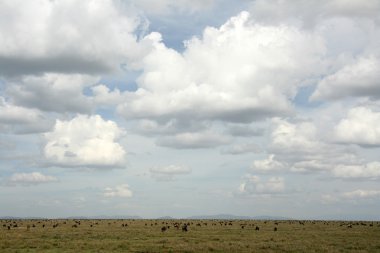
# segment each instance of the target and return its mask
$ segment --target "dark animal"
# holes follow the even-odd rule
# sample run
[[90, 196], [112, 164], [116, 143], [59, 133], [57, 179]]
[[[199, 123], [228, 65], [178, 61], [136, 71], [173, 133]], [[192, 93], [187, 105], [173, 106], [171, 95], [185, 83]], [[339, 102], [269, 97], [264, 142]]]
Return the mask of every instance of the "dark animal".
[[182, 231], [185, 232], [189, 231], [188, 230], [188, 225], [186, 224], [185, 223], [182, 227]]
[[257, 226], [255, 228], [256, 231], [259, 231], [260, 228]]
[[275, 226], [274, 231], [277, 231], [277, 227], [276, 228]]
[[164, 226], [161, 228], [161, 232], [165, 232], [167, 230], [166, 226]]

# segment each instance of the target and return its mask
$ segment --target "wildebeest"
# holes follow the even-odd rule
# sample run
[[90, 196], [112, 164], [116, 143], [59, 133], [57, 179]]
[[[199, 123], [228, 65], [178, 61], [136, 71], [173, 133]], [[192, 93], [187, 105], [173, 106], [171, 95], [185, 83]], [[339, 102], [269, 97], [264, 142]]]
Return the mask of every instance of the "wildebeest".
[[277, 227], [274, 227], [274, 231], [277, 231]]
[[166, 226], [164, 226], [161, 228], [161, 232], [165, 232], [167, 230]]
[[188, 230], [188, 225], [186, 224], [185, 223], [182, 227], [182, 231], [185, 232], [189, 231]]
[[255, 228], [256, 231], [259, 231], [260, 228], [257, 226]]

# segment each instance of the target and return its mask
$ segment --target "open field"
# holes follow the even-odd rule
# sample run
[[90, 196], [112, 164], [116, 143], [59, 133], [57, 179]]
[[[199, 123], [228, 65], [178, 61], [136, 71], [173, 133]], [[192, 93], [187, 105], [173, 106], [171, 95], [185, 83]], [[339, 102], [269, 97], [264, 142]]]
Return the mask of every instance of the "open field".
[[[232, 221], [218, 220], [0, 220], [0, 252], [380, 252], [380, 222], [316, 221], [276, 221], [236, 220]], [[187, 231], [183, 231], [184, 224], [188, 224]]]

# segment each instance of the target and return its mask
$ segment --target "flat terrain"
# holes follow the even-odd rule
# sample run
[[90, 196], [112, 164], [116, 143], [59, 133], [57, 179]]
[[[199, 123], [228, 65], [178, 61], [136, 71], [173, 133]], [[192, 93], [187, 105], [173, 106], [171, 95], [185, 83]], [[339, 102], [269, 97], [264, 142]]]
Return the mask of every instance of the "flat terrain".
[[[380, 222], [334, 221], [276, 221], [236, 220], [232, 221], [218, 220], [0, 220], [0, 252], [380, 252]], [[184, 224], [189, 224], [185, 232]]]

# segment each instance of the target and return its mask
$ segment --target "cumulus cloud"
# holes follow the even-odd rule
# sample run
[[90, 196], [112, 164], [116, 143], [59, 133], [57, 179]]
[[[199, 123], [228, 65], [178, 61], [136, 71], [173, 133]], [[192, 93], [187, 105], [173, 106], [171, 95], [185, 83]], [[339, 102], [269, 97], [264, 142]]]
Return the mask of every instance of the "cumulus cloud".
[[156, 167], [152, 168], [149, 170], [153, 178], [154, 178], [160, 181], [169, 181], [174, 180], [176, 176], [190, 174], [192, 170], [189, 168], [185, 166], [171, 165], [164, 167]]
[[342, 119], [335, 128], [335, 135], [338, 142], [345, 143], [351, 143], [360, 145], [365, 146], [380, 146], [380, 112], [373, 111], [370, 108], [361, 106], [362, 107], [355, 107], [349, 110], [346, 118]]
[[165, 46], [162, 42], [159, 34], [151, 34], [145, 38], [152, 40], [155, 48], [146, 57], [142, 58], [141, 65], [143, 73], [138, 79], [138, 89], [135, 94], [135, 98], [118, 107], [118, 111], [127, 118], [166, 120], [188, 118], [196, 120], [217, 120], [229, 122], [249, 122], [276, 115], [283, 115], [289, 113], [292, 109], [290, 101], [296, 94], [296, 87], [302, 85], [304, 80], [320, 72], [321, 59], [324, 53], [324, 47], [323, 40], [314, 34], [305, 32], [291, 27], [260, 26], [251, 22], [247, 12], [243, 12], [232, 18], [219, 28], [208, 27], [204, 30], [202, 38], [194, 38], [186, 43], [186, 49], [182, 54]]
[[109, 198], [118, 197], [125, 198], [129, 198], [133, 196], [133, 193], [130, 188], [128, 184], [120, 184], [122, 185], [118, 185], [112, 188], [113, 187], [108, 187], [104, 189], [104, 191], [103, 196]]
[[326, 99], [335, 99], [353, 96], [353, 97], [362, 96], [374, 97], [378, 98], [380, 95], [380, 60], [373, 56], [368, 57], [363, 57], [339, 70], [335, 73], [326, 77], [320, 81], [315, 91], [311, 96], [311, 100]]
[[157, 145], [167, 147], [179, 149], [193, 149], [206, 148], [210, 148], [227, 144], [231, 140], [227, 137], [210, 131], [206, 132], [200, 132], [180, 133], [173, 136], [167, 136], [161, 137], [157, 139]]
[[96, 106], [114, 106], [122, 102], [123, 100], [128, 99], [127, 94], [120, 91], [119, 89], [115, 88], [115, 89], [111, 91], [106, 85], [101, 84], [91, 87], [91, 88], [93, 95], [92, 99]]
[[268, 24], [280, 24], [285, 22], [290, 23], [297, 24], [301, 23], [305, 27], [313, 27], [317, 23], [326, 19], [339, 17], [370, 18], [379, 17], [380, 5], [378, 1], [374, 0], [310, 0], [306, 2], [301, 0], [288, 1], [276, 0], [257, 0], [252, 2], [251, 12], [257, 21], [264, 22]]
[[290, 169], [293, 172], [311, 172], [329, 171], [335, 165], [333, 165], [327, 161], [323, 161], [323, 158], [321, 162], [321, 160], [310, 160], [295, 162]]
[[231, 135], [237, 137], [245, 137], [260, 136], [264, 135], [266, 129], [253, 126], [246, 124], [227, 124], [226, 129], [227, 127], [227, 131], [226, 132]]
[[130, 0], [131, 4], [132, 3], [138, 8], [149, 14], [161, 14], [169, 13], [174, 11], [187, 12], [194, 12], [203, 10], [211, 8], [215, 1], [216, 0], [162, 0], [158, 1], [154, 0]]
[[376, 200], [380, 198], [380, 191], [378, 190], [362, 189], [356, 189], [358, 190], [340, 192], [331, 194], [322, 194], [321, 199], [322, 203], [327, 204], [332, 204], [342, 202], [352, 201], [355, 203], [359, 201], [361, 201]]
[[287, 168], [287, 165], [283, 162], [277, 161], [274, 154], [270, 154], [267, 159], [259, 160], [254, 161], [251, 169], [257, 172], [270, 172], [282, 170]]
[[103, 73], [119, 67], [124, 58], [134, 58], [140, 51], [134, 32], [143, 21], [127, 9], [123, 2], [110, 0], [102, 1], [51, 1], [47, 0], [23, 2], [6, 0], [1, 3], [0, 14], [0, 75], [13, 76], [32, 74], [41, 74], [45, 72], [72, 73]]
[[90, 113], [92, 108], [90, 99], [83, 95], [83, 89], [94, 84], [99, 78], [87, 75], [77, 74], [61, 74], [51, 73], [38, 76], [26, 76], [15, 82], [9, 84], [8, 86], [7, 93], [15, 103], [26, 107], [37, 108], [44, 111], [60, 112], [61, 113], [67, 112]]
[[37, 110], [34, 110], [27, 108], [16, 106], [10, 104], [2, 97], [0, 97], [0, 123], [14, 124], [16, 123], [17, 124], [30, 123], [35, 121], [38, 120], [41, 115]]
[[346, 179], [379, 179], [380, 177], [380, 162], [371, 162], [366, 164], [352, 165], [339, 165], [334, 168], [332, 172], [335, 177]]
[[0, 127], [1, 125], [5, 128], [4, 132], [8, 131], [14, 133], [33, 133], [44, 132], [49, 130], [53, 127], [53, 122], [43, 116], [41, 112], [37, 110], [19, 106], [11, 104], [4, 99], [4, 98], [0, 96]]
[[182, 120], [174, 119], [164, 122], [159, 122], [152, 120], [145, 119], [143, 120], [139, 120], [137, 126], [135, 127], [135, 131], [141, 134], [150, 136], [161, 135], [163, 136], [168, 135], [174, 135], [189, 132], [187, 133], [199, 132], [204, 131], [212, 126], [206, 122], [197, 121], [190, 119], [186, 119]]
[[235, 144], [222, 149], [221, 152], [223, 154], [227, 154], [236, 155], [250, 153], [257, 153], [261, 152], [261, 149], [256, 144], [252, 143], [241, 143], [239, 144]]
[[266, 194], [276, 194], [283, 193], [285, 190], [285, 182], [283, 178], [279, 177], [272, 177], [267, 180], [266, 181], [261, 179], [260, 177], [252, 175], [248, 175], [243, 183], [240, 184], [239, 189], [239, 193], [244, 194], [255, 194], [259, 195]]
[[291, 153], [295, 152], [300, 153], [314, 153], [322, 149], [323, 143], [319, 139], [317, 129], [315, 125], [311, 122], [303, 122], [293, 123], [282, 119], [276, 118], [271, 121], [274, 125], [271, 135], [271, 148], [276, 151], [280, 153]]
[[[270, 122], [273, 124], [269, 146], [267, 152], [275, 156], [264, 160], [257, 166], [269, 169], [272, 164], [274, 168], [279, 167], [292, 172], [299, 173], [312, 173], [331, 172], [336, 167], [343, 164], [348, 165], [357, 164], [363, 161], [359, 158], [355, 150], [332, 142], [330, 140], [322, 138], [323, 134], [312, 121], [302, 121], [290, 122], [287, 120], [276, 118]], [[266, 164], [269, 166], [264, 166]]]
[[57, 178], [56, 178], [52, 176], [45, 175], [39, 172], [33, 172], [31, 173], [16, 173], [12, 175], [11, 176], [8, 181], [10, 185], [14, 185], [18, 184], [25, 185], [33, 185], [47, 183], [57, 181]]
[[353, 199], [367, 199], [376, 198], [380, 198], [380, 191], [378, 190], [367, 190], [359, 189], [350, 192], [346, 192], [342, 194], [344, 198]]
[[125, 157], [126, 153], [123, 147], [117, 141], [124, 136], [124, 130], [118, 127], [116, 122], [103, 120], [99, 115], [91, 116], [79, 115], [68, 121], [57, 120], [53, 131], [45, 134], [46, 144], [43, 151], [45, 156], [49, 163], [53, 165], [65, 167], [93, 167], [108, 168], [119, 167], [125, 165]]

